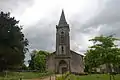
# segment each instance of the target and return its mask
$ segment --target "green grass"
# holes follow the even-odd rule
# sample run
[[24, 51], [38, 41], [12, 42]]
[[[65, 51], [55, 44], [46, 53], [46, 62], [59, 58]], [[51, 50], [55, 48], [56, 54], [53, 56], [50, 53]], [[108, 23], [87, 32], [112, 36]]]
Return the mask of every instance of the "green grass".
[[[64, 79], [67, 80], [109, 80], [109, 75], [107, 74], [94, 74], [90, 75], [78, 76], [71, 74], [66, 78], [68, 79]], [[116, 80], [120, 80], [120, 74], [116, 75], [114, 75], [115, 79]], [[57, 80], [65, 80], [63, 79], [62, 76], [61, 76], [57, 78]]]
[[[77, 76], [78, 78], [78, 80], [109, 80], [109, 75], [107, 74], [94, 74], [90, 75], [82, 76]], [[115, 79], [116, 80], [120, 80], [120, 75], [114, 75]]]
[[17, 72], [8, 72], [6, 77], [4, 73], [0, 73], [0, 80], [19, 80], [20, 78], [25, 79], [31, 79], [36, 78], [40, 78], [51, 75], [53, 74], [50, 72], [45, 73], [33, 72], [19, 72], [21, 73]]

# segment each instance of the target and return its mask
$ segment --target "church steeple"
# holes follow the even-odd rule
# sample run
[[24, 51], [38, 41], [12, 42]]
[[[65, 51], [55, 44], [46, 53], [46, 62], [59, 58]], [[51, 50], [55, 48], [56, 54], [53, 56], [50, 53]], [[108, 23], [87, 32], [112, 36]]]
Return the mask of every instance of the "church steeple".
[[64, 13], [64, 10], [62, 10], [61, 16], [59, 22], [58, 26], [59, 25], [62, 25], [60, 24], [65, 25], [67, 24]]
[[67, 24], [64, 13], [63, 9], [62, 12], [62, 13], [60, 17], [59, 23], [60, 24], [56, 25], [56, 54], [59, 55], [63, 55], [68, 56], [70, 52], [70, 42], [69, 33], [70, 29], [69, 28], [69, 24]]

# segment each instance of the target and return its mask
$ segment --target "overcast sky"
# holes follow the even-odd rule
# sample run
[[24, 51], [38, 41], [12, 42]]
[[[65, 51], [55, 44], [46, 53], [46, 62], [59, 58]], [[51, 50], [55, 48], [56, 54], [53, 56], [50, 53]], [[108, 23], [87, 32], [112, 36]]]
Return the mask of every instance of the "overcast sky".
[[94, 37], [95, 36], [103, 34], [104, 35], [116, 34], [115, 36], [119, 38], [120, 38], [120, 0], [0, 0], [0, 10], [2, 11], [9, 12], [7, 11], [11, 12], [11, 15], [16, 17], [17, 20], [20, 20], [20, 24], [23, 25], [23, 31], [25, 35], [26, 38], [28, 38], [30, 44], [29, 49], [31, 50], [35, 49], [44, 50], [51, 52], [55, 51], [55, 43], [56, 25], [57, 25], [60, 18], [61, 13], [62, 9], [64, 9], [65, 15], [67, 21], [70, 26], [71, 31], [70, 31], [71, 49], [77, 52], [82, 53], [87, 50], [88, 46], [92, 45], [91, 44], [88, 40]]

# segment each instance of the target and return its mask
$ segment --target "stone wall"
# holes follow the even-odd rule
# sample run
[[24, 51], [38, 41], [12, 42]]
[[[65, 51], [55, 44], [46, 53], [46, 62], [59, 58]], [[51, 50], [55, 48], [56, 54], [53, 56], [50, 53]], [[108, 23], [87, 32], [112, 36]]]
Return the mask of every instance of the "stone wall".
[[55, 58], [54, 60], [55, 54], [53, 53], [47, 57], [46, 62], [46, 67], [48, 71], [50, 71], [54, 72], [55, 70]]
[[76, 53], [72, 51], [71, 52], [71, 61], [70, 62], [71, 64], [70, 69], [71, 67], [71, 72], [78, 73], [83, 73], [84, 71], [84, 67], [82, 55]]

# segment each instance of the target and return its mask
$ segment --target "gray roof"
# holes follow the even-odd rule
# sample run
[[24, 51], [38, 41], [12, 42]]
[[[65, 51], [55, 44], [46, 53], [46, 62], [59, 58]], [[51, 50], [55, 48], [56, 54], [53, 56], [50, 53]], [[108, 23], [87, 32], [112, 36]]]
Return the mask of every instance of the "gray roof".
[[[70, 50], [70, 52], [81, 56], [85, 56], [83, 55], [78, 53], [72, 50]], [[50, 54], [52, 55], [56, 53], [57, 52], [55, 51]]]

